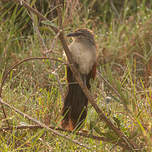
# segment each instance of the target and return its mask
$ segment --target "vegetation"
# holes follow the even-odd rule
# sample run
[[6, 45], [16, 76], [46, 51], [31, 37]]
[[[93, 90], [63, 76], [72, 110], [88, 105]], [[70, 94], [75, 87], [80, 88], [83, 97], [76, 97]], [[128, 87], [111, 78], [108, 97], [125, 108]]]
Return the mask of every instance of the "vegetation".
[[[106, 123], [101, 120], [95, 110], [90, 103], [88, 110], [88, 115], [82, 133], [75, 132], [71, 133], [59, 129], [61, 118], [61, 110], [63, 103], [64, 93], [66, 88], [65, 59], [63, 55], [63, 49], [59, 39], [59, 34], [54, 33], [46, 23], [41, 21], [40, 18], [26, 8], [15, 0], [9, 1], [2, 0], [0, 3], [0, 75], [1, 85], [5, 77], [2, 93], [0, 88], [0, 96], [3, 101], [44, 124], [51, 127], [57, 132], [69, 137], [69, 140], [55, 135], [49, 130], [44, 129], [26, 117], [14, 111], [12, 107], [8, 108], [7, 106], [1, 105], [0, 116], [0, 151], [5, 152], [29, 151], [40, 152], [50, 151], [55, 152], [63, 151], [67, 152], [76, 151], [103, 151], [107, 152], [112, 151], [128, 151], [126, 147], [120, 142], [120, 138], [116, 134]], [[99, 107], [110, 121], [125, 134], [128, 139], [136, 145], [136, 149], [132, 149], [132, 151], [139, 151], [148, 152], [152, 151], [152, 65], [152, 0], [130, 0], [121, 1], [103, 0], [103, 3], [99, 0], [76, 0], [74, 1], [68, 0], [64, 2], [60, 0], [61, 4], [56, 4], [54, 0], [50, 1], [38, 1], [32, 0], [29, 5], [36, 9], [50, 20], [49, 24], [55, 27], [59, 27], [60, 23], [58, 16], [57, 9], [62, 8], [60, 16], [62, 16], [63, 27], [65, 34], [78, 28], [83, 27], [91, 29], [95, 33], [95, 37], [98, 49], [98, 66], [96, 79], [92, 84], [91, 93]], [[15, 63], [16, 67], [12, 69], [6, 78], [6, 74]], [[18, 63], [23, 59], [28, 59], [21, 64]], [[73, 140], [79, 141], [82, 145], [78, 145]], [[103, 138], [94, 139], [93, 136], [103, 137]], [[84, 136], [90, 135], [88, 138]]]

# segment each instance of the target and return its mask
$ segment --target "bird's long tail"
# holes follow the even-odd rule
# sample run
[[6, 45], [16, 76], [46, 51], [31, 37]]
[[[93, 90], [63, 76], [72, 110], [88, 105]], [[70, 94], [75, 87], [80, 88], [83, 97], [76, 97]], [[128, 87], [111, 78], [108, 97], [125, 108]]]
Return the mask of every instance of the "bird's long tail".
[[[61, 124], [64, 129], [68, 130], [72, 130], [81, 127], [87, 115], [87, 110], [88, 100], [83, 91], [79, 85], [76, 81], [74, 77], [72, 72], [69, 67], [67, 67], [67, 71], [68, 89], [67, 94], [64, 101], [64, 105], [62, 110], [62, 114], [64, 118], [63, 119]], [[90, 88], [89, 79], [90, 79], [89, 75], [81, 75], [81, 77], [84, 83], [88, 88], [89, 90]]]

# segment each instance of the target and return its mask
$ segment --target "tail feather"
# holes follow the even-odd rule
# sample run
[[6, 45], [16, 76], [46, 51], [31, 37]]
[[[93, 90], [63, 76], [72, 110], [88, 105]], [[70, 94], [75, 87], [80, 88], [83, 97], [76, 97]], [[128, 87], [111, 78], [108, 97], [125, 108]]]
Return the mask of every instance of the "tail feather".
[[[87, 115], [87, 110], [88, 100], [86, 96], [83, 92], [83, 91], [79, 85], [76, 81], [74, 77], [72, 72], [69, 67], [67, 67], [67, 71], [68, 89], [67, 94], [64, 101], [64, 105], [62, 110], [62, 114], [64, 117], [61, 124], [63, 128], [67, 129], [68, 130], [72, 130], [76, 128], [79, 128], [83, 123]], [[89, 85], [90, 76], [92, 75], [88, 74], [90, 75], [83, 75], [81, 76], [84, 83], [88, 88], [89, 90], [90, 88], [90, 83]]]

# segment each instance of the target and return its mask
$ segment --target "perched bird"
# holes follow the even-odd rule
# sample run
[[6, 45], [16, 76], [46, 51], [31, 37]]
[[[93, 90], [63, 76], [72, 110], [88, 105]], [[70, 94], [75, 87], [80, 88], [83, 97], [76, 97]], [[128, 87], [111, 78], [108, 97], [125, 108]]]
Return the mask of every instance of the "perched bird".
[[[93, 33], [90, 30], [86, 29], [79, 29], [74, 32], [67, 35], [67, 37], [72, 37], [73, 41], [69, 46], [73, 61], [74, 61], [75, 65], [81, 76], [82, 82], [83, 80], [84, 86], [85, 84], [89, 90], [90, 88], [90, 78], [94, 79], [95, 78], [96, 70], [96, 46]], [[62, 111], [63, 119], [61, 123], [62, 128], [66, 129], [71, 131], [78, 128], [82, 126], [87, 115], [87, 110], [88, 100], [86, 96], [76, 80], [75, 79], [73, 74], [68, 64], [67, 67], [67, 78], [68, 86], [67, 93], [64, 100], [64, 103]]]

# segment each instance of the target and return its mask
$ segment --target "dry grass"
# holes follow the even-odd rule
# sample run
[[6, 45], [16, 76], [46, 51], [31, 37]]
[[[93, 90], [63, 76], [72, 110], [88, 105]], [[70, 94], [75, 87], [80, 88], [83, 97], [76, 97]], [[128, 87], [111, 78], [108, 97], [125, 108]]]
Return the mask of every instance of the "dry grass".
[[[76, 29], [78, 27], [87, 27], [92, 29], [96, 35], [96, 41], [98, 45], [99, 56], [98, 61], [98, 73], [95, 82], [92, 82], [92, 92], [99, 106], [104, 112], [107, 117], [128, 136], [130, 140], [139, 145], [141, 151], [152, 151], [151, 147], [152, 111], [152, 93], [151, 89], [152, 83], [152, 26], [151, 10], [139, 6], [137, 13], [127, 16], [120, 14], [121, 20], [117, 20], [114, 16], [108, 25], [105, 20], [100, 23], [98, 18], [89, 18], [89, 14], [86, 13], [86, 8], [84, 9], [85, 13], [81, 17], [79, 11], [82, 11], [83, 6], [77, 1], [74, 3], [65, 5], [65, 12], [63, 12], [63, 23], [66, 32]], [[11, 72], [3, 88], [2, 96], [3, 100], [31, 116], [48, 125], [59, 127], [61, 118], [60, 113], [64, 91], [66, 88], [66, 84], [64, 64], [58, 62], [46, 60], [37, 61], [33, 61], [22, 64]], [[20, 22], [15, 22], [17, 15], [17, 7], [9, 18], [4, 18], [2, 13], [0, 17], [0, 63], [0, 76], [1, 80], [5, 67], [6, 69], [16, 62], [27, 57], [36, 56], [42, 56], [43, 48], [39, 36], [32, 26], [33, 34], [22, 35], [21, 29], [19, 29]], [[17, 130], [15, 129], [11, 131], [0, 132], [0, 151], [6, 152], [11, 151], [73, 151], [89, 151], [84, 148], [76, 145], [60, 137], [54, 136], [49, 132], [42, 129], [34, 129]], [[99, 118], [94, 109], [89, 104], [88, 116], [84, 128], [87, 133], [105, 137], [114, 141], [119, 140], [113, 131], [109, 129], [105, 123], [99, 121]], [[109, 143], [83, 137], [65, 132], [64, 135], [69, 135], [71, 139], [75, 139], [91, 148], [91, 151], [124, 151], [121, 147]], [[47, 29], [46, 25], [41, 25], [39, 29], [43, 40], [47, 48], [53, 49], [47, 56], [59, 59], [64, 62], [64, 59], [61, 45], [57, 41], [52, 48], [52, 43], [55, 35]], [[9, 109], [5, 109], [10, 126], [17, 126], [21, 124], [27, 125], [33, 123]], [[0, 109], [0, 127], [7, 127], [6, 120], [3, 115], [3, 113]], [[111, 83], [111, 87], [100, 78], [100, 74]], [[112, 90], [117, 89], [118, 95]], [[72, 17], [67, 12], [74, 15], [73, 19]], [[126, 111], [126, 106], [130, 111]], [[54, 23], [57, 24], [55, 19]]]

